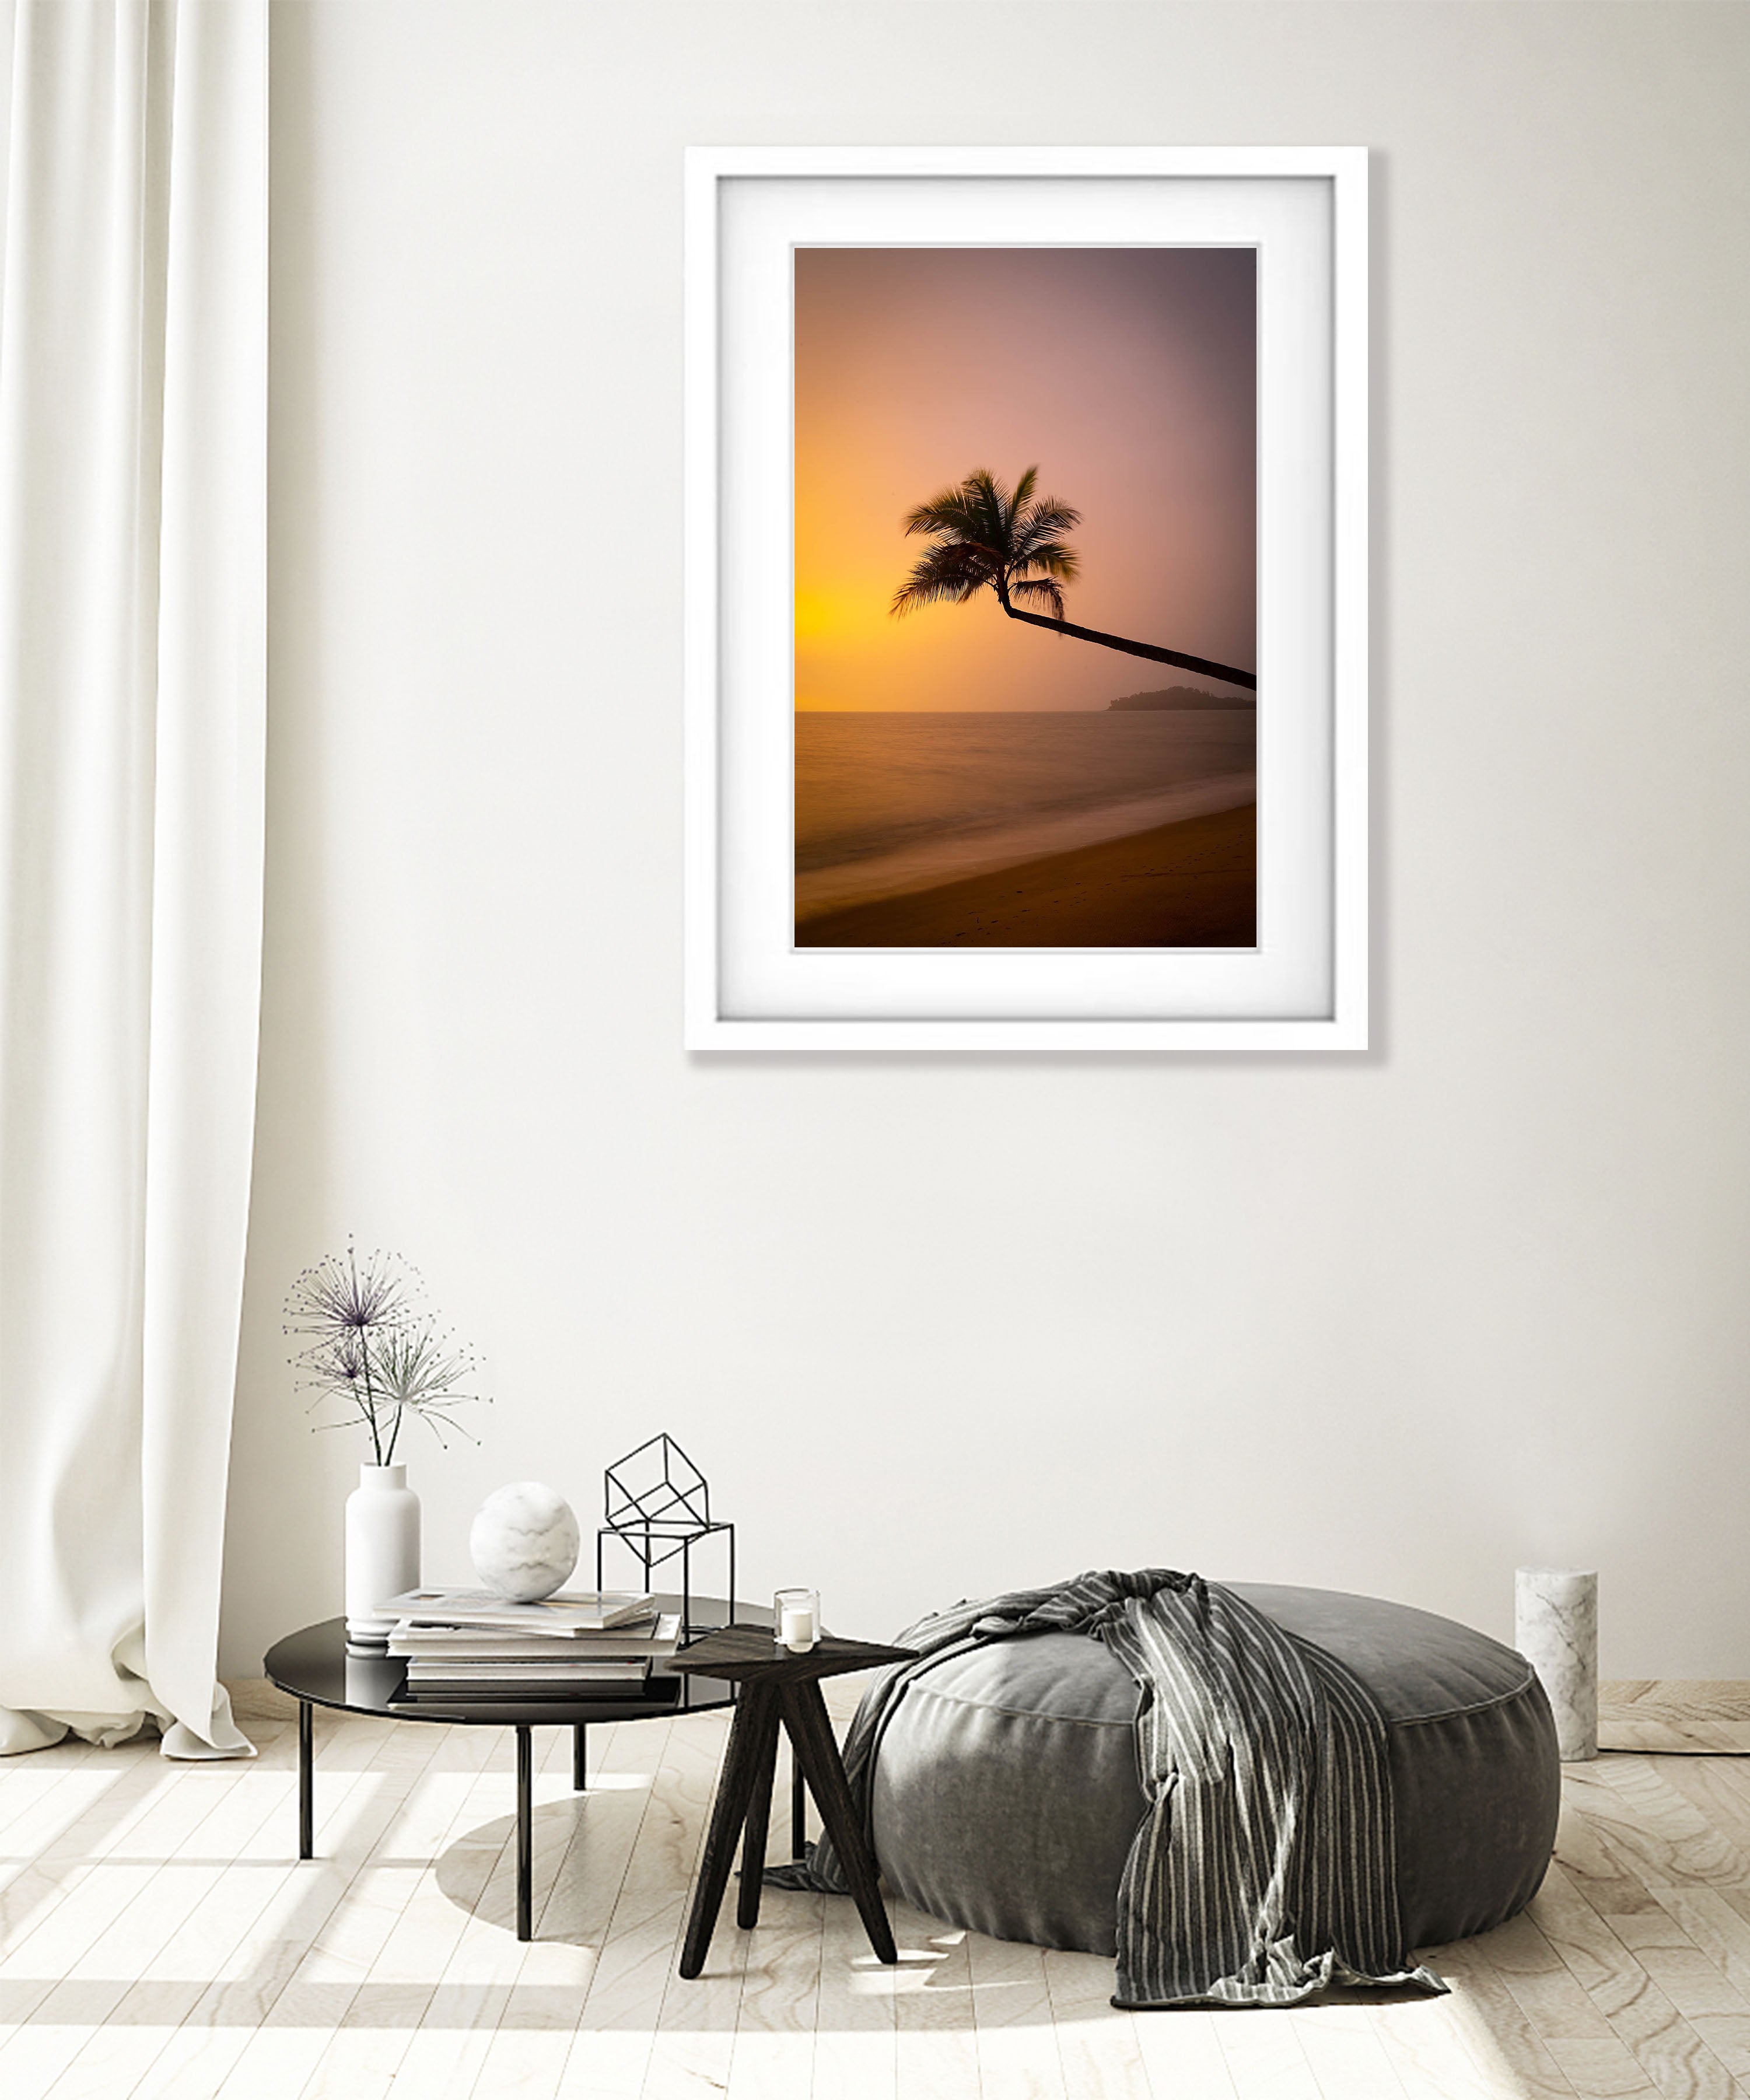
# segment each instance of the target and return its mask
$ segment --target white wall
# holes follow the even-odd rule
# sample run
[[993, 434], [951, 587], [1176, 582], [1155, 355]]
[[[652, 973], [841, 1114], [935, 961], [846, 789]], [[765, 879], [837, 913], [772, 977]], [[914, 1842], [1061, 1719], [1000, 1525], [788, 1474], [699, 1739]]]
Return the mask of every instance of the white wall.
[[[593, 1515], [602, 1462], [660, 1427], [694, 1451], [742, 1532], [745, 1591], [815, 1580], [842, 1629], [880, 1636], [923, 1607], [1104, 1562], [1376, 1590], [1508, 1632], [1516, 1562], [1597, 1564], [1610, 1674], [1750, 1676], [1750, 1088], [1748, 333], [1750, 14], [1736, 7], [1067, 4], [310, 0], [276, 9], [271, 791], [267, 974], [249, 1296], [236, 1418], [225, 1668], [252, 1672], [267, 1640], [339, 1604], [339, 1520], [356, 1440], [311, 1435], [286, 1370], [278, 1308], [293, 1273], [347, 1235], [404, 1249], [491, 1367], [483, 1447], [417, 1455], [431, 1575], [461, 1571], [467, 1515], [500, 1481], [544, 1477]], [[1377, 1050], [1365, 1058], [688, 1058], [680, 1047], [680, 174], [687, 142], [1360, 142], [1375, 149]]]

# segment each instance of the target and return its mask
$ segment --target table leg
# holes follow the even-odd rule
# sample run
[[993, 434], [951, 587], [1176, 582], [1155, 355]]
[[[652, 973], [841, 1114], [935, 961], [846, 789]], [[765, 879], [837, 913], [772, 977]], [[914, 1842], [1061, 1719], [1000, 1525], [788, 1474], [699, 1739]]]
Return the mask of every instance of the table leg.
[[831, 1840], [876, 1955], [884, 1964], [897, 1963], [897, 1953], [879, 1888], [877, 1873], [866, 1844], [818, 1683], [782, 1684], [778, 1690], [783, 1718], [827, 1832]]
[[774, 1708], [774, 1694], [769, 1687], [757, 1683], [746, 1685], [737, 1701], [724, 1766], [716, 1793], [678, 1969], [682, 1979], [695, 1979], [701, 1972], [734, 1860], [737, 1842], [744, 1824], [756, 1779], [756, 1748]]
[[314, 1857], [313, 1739], [313, 1707], [309, 1701], [300, 1701], [298, 1715], [299, 1859], [306, 1861]]
[[742, 1872], [737, 1908], [737, 1923], [743, 1929], [752, 1929], [758, 1921], [769, 1815], [774, 1780], [779, 1718], [776, 1700], [768, 1699], [759, 1736], [751, 1748], [754, 1770], [752, 1788], [746, 1815]]
[[532, 1753], [531, 1726], [517, 1726], [517, 1936], [520, 1942], [532, 1939]]
[[806, 1855], [805, 1789], [800, 1760], [796, 1755], [792, 1745], [791, 1762], [791, 1859], [800, 1863]]
[[582, 1793], [587, 1789], [587, 1723], [580, 1723], [573, 1725], [573, 1742], [572, 1780], [574, 1792]]

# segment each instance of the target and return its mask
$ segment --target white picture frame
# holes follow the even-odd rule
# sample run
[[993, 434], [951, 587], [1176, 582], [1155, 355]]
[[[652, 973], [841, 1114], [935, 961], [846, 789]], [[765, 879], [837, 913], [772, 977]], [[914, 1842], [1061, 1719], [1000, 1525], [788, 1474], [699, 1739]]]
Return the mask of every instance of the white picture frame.
[[[1357, 1052], [1368, 1046], [1368, 154], [1360, 148], [690, 148], [685, 169], [685, 1046], [693, 1052]], [[805, 950], [793, 946], [789, 595], [791, 574], [789, 259], [797, 242], [884, 245], [1255, 244], [1259, 251], [1259, 942], [1255, 950]]]

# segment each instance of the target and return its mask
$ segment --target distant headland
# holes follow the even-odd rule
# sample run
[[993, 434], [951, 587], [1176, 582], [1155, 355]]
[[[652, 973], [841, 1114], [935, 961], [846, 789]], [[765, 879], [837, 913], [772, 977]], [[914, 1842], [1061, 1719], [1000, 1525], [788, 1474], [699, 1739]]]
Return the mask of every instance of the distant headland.
[[1129, 695], [1111, 701], [1109, 711], [1145, 711], [1179, 709], [1254, 709], [1256, 699], [1248, 695], [1218, 695], [1187, 686], [1175, 686], [1169, 688]]

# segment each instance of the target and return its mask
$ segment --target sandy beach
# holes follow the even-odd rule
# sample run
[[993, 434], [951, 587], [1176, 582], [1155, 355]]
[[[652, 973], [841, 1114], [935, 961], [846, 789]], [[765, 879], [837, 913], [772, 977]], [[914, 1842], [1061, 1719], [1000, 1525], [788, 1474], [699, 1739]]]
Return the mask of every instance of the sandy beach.
[[796, 924], [796, 946], [1251, 946], [1256, 940], [1255, 805], [1248, 805], [1033, 860], [1017, 866], [820, 915]]

